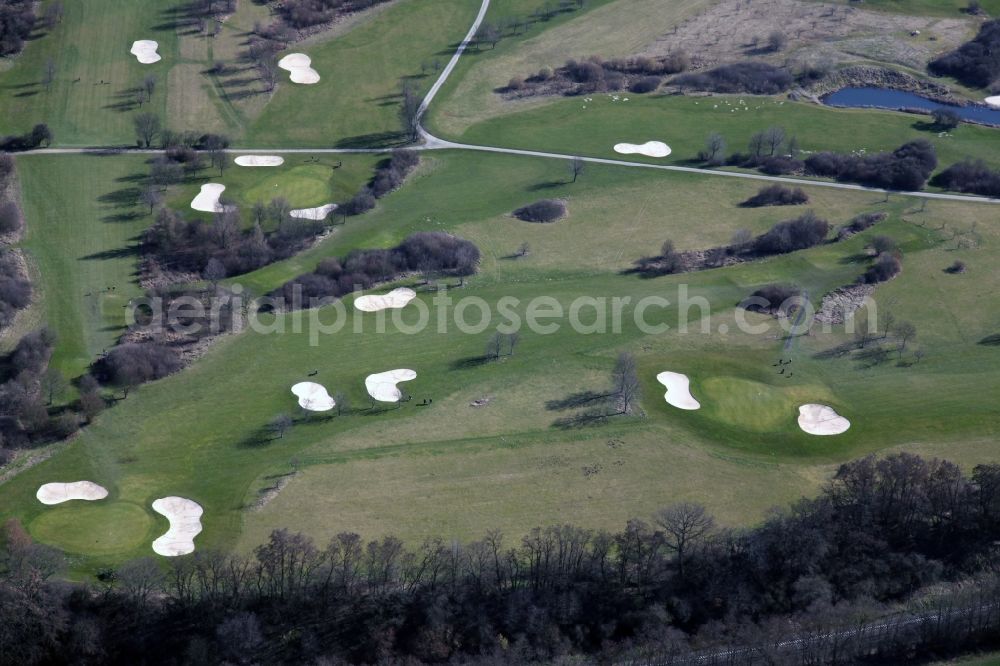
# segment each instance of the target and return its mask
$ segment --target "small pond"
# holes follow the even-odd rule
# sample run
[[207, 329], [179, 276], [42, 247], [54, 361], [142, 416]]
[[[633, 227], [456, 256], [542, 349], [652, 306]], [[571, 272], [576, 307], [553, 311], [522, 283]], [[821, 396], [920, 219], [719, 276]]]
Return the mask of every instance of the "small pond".
[[947, 108], [953, 110], [964, 120], [1000, 126], [1000, 108], [995, 109], [985, 106], [959, 106], [940, 103], [912, 93], [888, 89], [871, 87], [847, 87], [825, 96], [822, 101], [829, 106], [853, 108], [877, 108], [893, 110], [908, 109], [919, 109], [929, 111], [939, 108]]

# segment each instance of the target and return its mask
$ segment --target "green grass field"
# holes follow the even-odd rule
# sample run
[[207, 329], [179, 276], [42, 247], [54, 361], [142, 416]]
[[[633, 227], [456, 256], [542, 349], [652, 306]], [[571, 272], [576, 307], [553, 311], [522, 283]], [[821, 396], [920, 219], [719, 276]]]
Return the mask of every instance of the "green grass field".
[[[314, 86], [291, 85], [282, 69], [276, 90], [267, 95], [240, 54], [255, 21], [269, 22], [266, 7], [243, 1], [216, 38], [199, 35], [177, 19], [186, 4], [181, 2], [99, 0], [68, 5], [63, 23], [29, 43], [24, 52], [0, 72], [0, 109], [6, 118], [5, 131], [22, 133], [38, 122], [49, 123], [58, 146], [133, 145], [133, 117], [139, 110], [156, 112], [172, 129], [222, 132], [247, 145], [280, 147], [391, 144], [400, 143], [399, 96], [403, 83], [409, 80], [419, 94], [428, 89], [450, 50], [467, 31], [478, 6], [465, 0], [443, 0], [432, 3], [404, 0], [349, 19], [329, 32], [292, 45], [290, 50], [308, 53], [324, 79]], [[141, 66], [128, 50], [136, 39], [158, 40], [161, 62]], [[151, 102], [138, 109], [132, 91], [150, 73], [159, 79]], [[47, 91], [41, 83], [48, 60], [56, 64], [56, 79]], [[227, 74], [218, 77], [209, 71], [215, 61], [227, 63]]]
[[[388, 331], [376, 334], [371, 315], [363, 315], [365, 332], [352, 333], [356, 315], [348, 308], [344, 329], [311, 345], [307, 324], [295, 332], [296, 315], [283, 316], [284, 334], [251, 331], [219, 341], [206, 357], [176, 376], [142, 387], [102, 415], [62, 453], [6, 482], [0, 518], [19, 516], [33, 534], [73, 552], [79, 573], [148, 551], [148, 538], [131, 542], [134, 531], [157, 535], [166, 523], [147, 508], [154, 498], [173, 493], [196, 500], [207, 509], [198, 547], [249, 546], [277, 525], [305, 530], [322, 540], [343, 528], [415, 538], [436, 534], [471, 537], [494, 524], [513, 534], [558, 519], [606, 528], [680, 498], [704, 501], [729, 525], [756, 520], [770, 507], [812, 491], [837, 461], [887, 447], [906, 446], [971, 464], [994, 457], [998, 421], [991, 396], [1000, 391], [995, 349], [976, 342], [999, 327], [992, 301], [1000, 277], [990, 272], [988, 256], [1000, 243], [989, 206], [932, 202], [920, 213], [912, 201], [884, 200], [877, 195], [810, 188], [811, 207], [838, 223], [861, 211], [886, 209], [892, 217], [874, 232], [891, 234], [905, 248], [904, 274], [878, 291], [878, 301], [919, 327], [920, 364], [866, 369], [847, 359], [819, 360], [812, 355], [843, 341], [843, 334], [815, 334], [783, 352], [780, 331], [754, 336], [737, 332], [732, 304], [764, 282], [793, 279], [816, 295], [850, 281], [864, 268], [855, 259], [871, 232], [841, 243], [749, 265], [650, 280], [618, 273], [637, 256], [654, 251], [665, 236], [687, 249], [723, 242], [739, 227], [760, 230], [795, 213], [795, 209], [745, 210], [735, 205], [757, 189], [754, 183], [592, 166], [576, 184], [565, 183], [564, 164], [547, 160], [443, 151], [428, 156], [405, 188], [384, 198], [374, 212], [355, 218], [310, 252], [237, 280], [263, 292], [310, 268], [318, 259], [358, 247], [389, 246], [416, 229], [452, 230], [475, 240], [485, 255], [481, 273], [454, 296], [476, 295], [493, 304], [506, 297], [552, 296], [565, 305], [580, 296], [673, 296], [681, 283], [710, 302], [708, 333], [644, 335], [627, 316], [620, 335], [524, 334], [516, 355], [496, 364], [463, 363], [481, 354], [491, 327], [478, 334]], [[545, 409], [545, 401], [604, 384], [618, 350], [636, 353], [645, 390], [643, 418], [622, 418], [600, 428], [563, 431], [550, 426], [561, 413]], [[61, 169], [98, 203], [141, 165], [137, 159], [21, 157], [28, 205], [51, 205], [44, 219], [74, 218], [79, 197], [57, 197], [36, 183], [42, 170]], [[106, 512], [79, 504], [60, 507], [56, 518], [32, 497], [40, 482], [88, 478], [113, 491]], [[356, 412], [342, 417], [302, 417], [287, 387], [313, 370], [330, 391], [345, 390]], [[405, 387], [416, 400], [396, 408], [370, 410], [362, 383], [367, 373], [410, 366], [419, 376]], [[831, 403], [855, 425], [836, 439], [808, 437], [795, 426], [795, 405], [813, 400]], [[665, 404], [655, 374], [667, 368], [688, 373], [705, 409], [682, 413]], [[552, 225], [529, 225], [509, 218], [509, 210], [541, 196], [567, 197], [571, 216]], [[52, 304], [61, 337], [58, 359], [81, 359], [95, 341], [85, 336], [103, 320], [73, 321]], [[150, 523], [91, 545], [82, 537], [116, 511], [131, 515], [142, 506]], [[268, 420], [282, 410], [295, 414], [297, 425], [280, 440], [257, 437]], [[303, 470], [262, 511], [245, 510], [295, 464]], [[54, 256], [67, 253], [78, 231], [68, 224], [45, 227]], [[231, 168], [225, 174], [236, 189], [261, 187], [255, 170]], [[967, 232], [975, 222], [979, 248], [953, 250], [952, 231]], [[795, 358], [796, 376], [791, 382], [773, 372], [774, 358], [789, 354]], [[954, 258], [964, 258], [971, 270], [957, 277], [941, 272]], [[104, 280], [73, 268], [57, 284]], [[533, 251], [526, 259], [505, 259], [525, 237]], [[680, 310], [672, 306], [652, 319], [677, 324]], [[128, 238], [107, 235], [102, 251], [112, 251]], [[490, 396], [488, 407], [472, 408], [470, 401]], [[419, 311], [408, 307], [402, 321], [413, 323]], [[333, 308], [318, 312], [324, 323], [334, 321]], [[416, 406], [424, 397], [435, 399], [430, 408]], [[135, 259], [123, 259], [120, 276]], [[80, 535], [59, 526], [73, 523]]]
[[[916, 138], [928, 139], [935, 147], [942, 168], [966, 157], [981, 159], [998, 168], [997, 147], [1000, 143], [1000, 129], [964, 124], [945, 134], [925, 127], [927, 118], [911, 114], [870, 110], [838, 109], [788, 101], [777, 97], [725, 96], [695, 97], [622, 94], [618, 95], [601, 94], [585, 98], [555, 98], [545, 107], [512, 113], [474, 125], [462, 134], [447, 138], [469, 143], [652, 162], [684, 164], [694, 160], [712, 131], [724, 135], [729, 152], [744, 152], [751, 135], [775, 125], [785, 128], [789, 137], [796, 136], [802, 151], [874, 152], [893, 149]], [[637, 155], [621, 156], [612, 150], [617, 142], [641, 143], [649, 140], [662, 140], [674, 150], [666, 160]]]

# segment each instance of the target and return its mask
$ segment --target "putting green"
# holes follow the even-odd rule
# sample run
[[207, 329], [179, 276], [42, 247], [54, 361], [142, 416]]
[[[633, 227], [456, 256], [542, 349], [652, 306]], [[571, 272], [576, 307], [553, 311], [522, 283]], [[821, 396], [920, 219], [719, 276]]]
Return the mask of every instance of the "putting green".
[[44, 511], [28, 524], [29, 533], [39, 542], [56, 547], [68, 553], [85, 553], [89, 555], [101, 555], [133, 550], [140, 547], [142, 543], [153, 539], [153, 520], [145, 510], [137, 505], [123, 502], [99, 503], [70, 502]]
[[699, 399], [708, 416], [731, 425], [758, 432], [766, 432], [780, 430], [795, 426], [798, 405], [811, 400], [831, 399], [829, 389], [819, 385], [801, 385], [787, 388], [771, 386], [764, 383], [728, 376], [708, 378], [694, 385], [691, 392]]
[[303, 165], [290, 168], [283, 167], [261, 168], [260, 178], [249, 187], [238, 193], [232, 193], [245, 205], [252, 205], [258, 201], [266, 203], [275, 197], [284, 197], [296, 208], [320, 204], [328, 202], [330, 195], [331, 167], [323, 165]]

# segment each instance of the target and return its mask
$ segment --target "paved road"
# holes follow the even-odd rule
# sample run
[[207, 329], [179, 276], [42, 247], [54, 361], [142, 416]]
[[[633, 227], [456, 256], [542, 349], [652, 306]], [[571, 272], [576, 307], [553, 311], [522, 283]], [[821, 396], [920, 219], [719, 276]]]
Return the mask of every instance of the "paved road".
[[[421, 121], [431, 103], [454, 69], [462, 55], [474, 39], [490, 6], [490, 0], [484, 0], [470, 29], [420, 105], [417, 114], [417, 127], [422, 143], [409, 148], [416, 150], [437, 150], [444, 149], [476, 151], [552, 159], [569, 160], [579, 159], [587, 163], [687, 173], [705, 176], [723, 177], [875, 193], [926, 199], [995, 204], [1000, 203], [1000, 199], [947, 193], [891, 191], [851, 184], [741, 172], [648, 163], [614, 159], [580, 156], [568, 154], [461, 143], [435, 137], [423, 127]], [[226, 151], [235, 154], [359, 154], [388, 152], [385, 148], [234, 148]], [[137, 149], [126, 147], [64, 146], [26, 152], [21, 155], [49, 155], [102, 153], [106, 154], [121, 153], [156, 154], [163, 151], [151, 149]]]

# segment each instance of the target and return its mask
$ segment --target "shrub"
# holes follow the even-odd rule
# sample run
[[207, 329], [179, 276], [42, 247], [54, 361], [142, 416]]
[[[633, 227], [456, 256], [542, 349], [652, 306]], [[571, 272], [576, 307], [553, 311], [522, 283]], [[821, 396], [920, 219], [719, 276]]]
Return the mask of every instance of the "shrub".
[[829, 223], [825, 220], [819, 218], [810, 211], [795, 219], [778, 223], [765, 233], [755, 238], [751, 245], [751, 251], [757, 255], [781, 254], [812, 247], [824, 241], [829, 231]]
[[869, 186], [890, 189], [913, 191], [921, 189], [937, 164], [937, 158], [932, 144], [925, 140], [921, 139], [904, 144], [891, 153], [879, 153], [865, 156], [849, 155], [827, 152], [811, 155], [804, 161], [807, 174], [835, 178], [841, 181], [855, 182]]
[[804, 204], [808, 202], [808, 197], [804, 191], [800, 188], [789, 188], [779, 184], [776, 184], [759, 189], [758, 193], [740, 204], [741, 207], [754, 207], [796, 205]]
[[966, 272], [966, 264], [959, 260], [957, 260], [944, 270], [946, 273], [953, 274], [960, 274]]
[[952, 76], [968, 86], [983, 87], [990, 85], [1000, 74], [1000, 20], [993, 20], [983, 24], [974, 40], [964, 44], [957, 49], [930, 62], [927, 67], [931, 73], [940, 76]]
[[937, 175], [932, 182], [936, 185], [949, 190], [995, 197], [1000, 195], [1000, 171], [991, 170], [982, 160], [973, 160], [967, 159], [950, 166]]
[[760, 62], [743, 62], [724, 65], [707, 72], [686, 74], [675, 78], [672, 82], [684, 88], [725, 93], [776, 94], [786, 90], [793, 84], [793, 78], [787, 70]]
[[791, 301], [801, 295], [801, 289], [793, 284], [772, 283], [755, 290], [748, 298], [741, 302], [740, 306], [747, 310], [771, 313], [776, 312], [786, 312], [793, 306]]
[[471, 275], [477, 269], [480, 258], [479, 249], [470, 242], [443, 232], [420, 232], [407, 237], [399, 246], [389, 249], [354, 250], [342, 259], [328, 259], [321, 262], [313, 272], [295, 278], [271, 294], [284, 298], [286, 303], [295, 304], [296, 291], [303, 299], [338, 297], [411, 272], [434, 273], [457, 276]]
[[8, 250], [0, 249], [0, 327], [5, 326], [11, 322], [17, 310], [27, 307], [31, 301], [32, 289], [30, 284], [22, 275], [20, 265], [14, 253]]
[[874, 284], [887, 281], [899, 273], [901, 269], [901, 264], [898, 258], [890, 254], [881, 254], [872, 266], [868, 268], [864, 274], [859, 278], [859, 282], [870, 284]]
[[849, 221], [841, 230], [841, 236], [848, 234], [858, 233], [865, 230], [886, 219], [887, 214], [883, 212], [874, 212], [870, 213], [863, 213], [856, 216]]
[[95, 377], [103, 383], [127, 387], [162, 378], [179, 370], [182, 365], [179, 355], [171, 348], [155, 343], [127, 343], [115, 347], [106, 355], [95, 363], [93, 368]]
[[630, 92], [640, 94], [652, 92], [658, 89], [661, 83], [661, 78], [657, 76], [645, 76], [631, 83], [629, 88]]
[[521, 220], [531, 222], [552, 222], [565, 216], [567, 211], [565, 205], [562, 201], [550, 199], [544, 199], [520, 208], [514, 211], [512, 215]]
[[958, 126], [961, 120], [959, 114], [952, 109], [942, 108], [938, 108], [932, 111], [932, 117], [935, 125], [945, 129], [952, 129]]
[[0, 202], [0, 233], [12, 233], [18, 231], [21, 226], [21, 221], [20, 212], [16, 204], [12, 202]]
[[804, 163], [800, 160], [786, 156], [769, 156], [760, 160], [758, 167], [763, 173], [770, 175], [783, 175], [801, 172], [804, 168]]

